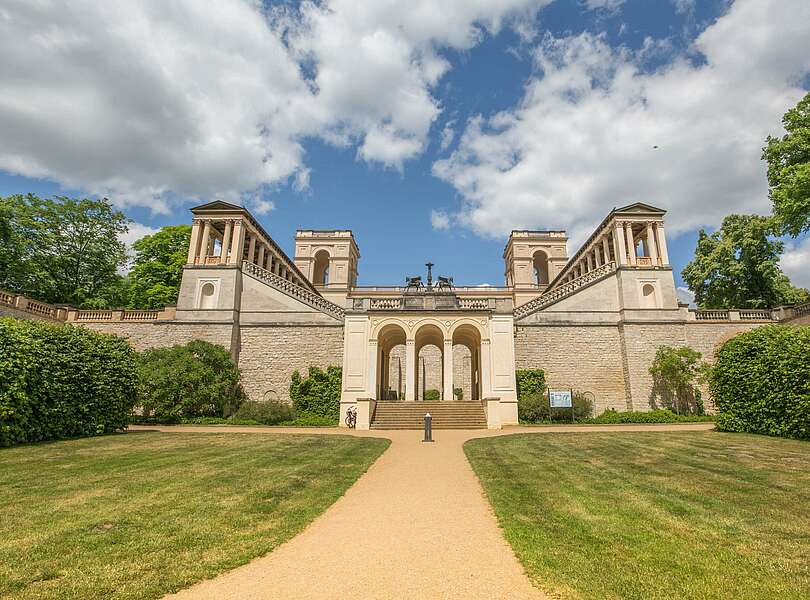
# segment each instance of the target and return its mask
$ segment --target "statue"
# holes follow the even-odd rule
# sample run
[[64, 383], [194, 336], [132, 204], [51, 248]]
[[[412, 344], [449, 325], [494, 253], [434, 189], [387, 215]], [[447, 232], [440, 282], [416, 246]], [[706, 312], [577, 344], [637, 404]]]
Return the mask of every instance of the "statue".
[[406, 276], [405, 280], [406, 284], [406, 289], [410, 289], [414, 288], [418, 290], [419, 289], [423, 288], [422, 277], [420, 276]]
[[454, 285], [453, 281], [453, 277], [438, 276], [438, 282], [437, 289], [441, 290], [444, 289], [449, 291], [453, 289]]

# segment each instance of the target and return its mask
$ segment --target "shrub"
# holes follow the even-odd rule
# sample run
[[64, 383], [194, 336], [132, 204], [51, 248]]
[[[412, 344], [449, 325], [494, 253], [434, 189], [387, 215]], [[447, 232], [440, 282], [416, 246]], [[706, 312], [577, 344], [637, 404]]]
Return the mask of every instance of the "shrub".
[[548, 398], [545, 392], [536, 392], [528, 395], [519, 396], [518, 405], [518, 417], [521, 422], [536, 423], [542, 422], [550, 420], [550, 411]]
[[439, 390], [435, 389], [428, 389], [424, 391], [424, 401], [436, 401], [440, 400], [441, 396]]
[[294, 419], [293, 409], [291, 405], [277, 400], [269, 400], [260, 402], [250, 401], [243, 402], [237, 411], [233, 415], [232, 421], [252, 421], [267, 425], [274, 425]]
[[772, 325], [751, 330], [727, 341], [716, 353], [716, 362], [710, 372], [710, 388], [718, 411], [717, 428], [721, 430], [756, 433], [810, 440], [810, 327], [795, 327]]
[[330, 366], [324, 371], [317, 367], [310, 367], [308, 371], [308, 377], [302, 378], [298, 370], [293, 373], [290, 386], [290, 395], [295, 413], [300, 418], [307, 416], [314, 416], [323, 417], [330, 420], [331, 424], [337, 423], [340, 411], [341, 377], [341, 368], [336, 366]]
[[125, 428], [136, 399], [136, 378], [135, 353], [124, 339], [78, 327], [4, 318], [0, 320], [0, 447], [20, 443], [109, 433]]
[[[532, 423], [563, 421], [570, 421], [572, 417], [572, 408], [550, 408], [548, 394], [544, 391], [518, 397], [518, 417], [521, 422]], [[589, 397], [584, 392], [574, 391], [572, 396], [573, 418], [578, 421], [589, 418], [592, 414], [593, 404]]]
[[140, 401], [144, 418], [162, 422], [175, 422], [196, 417], [226, 417], [236, 411], [245, 397], [239, 381], [240, 373], [223, 347], [199, 340], [183, 345], [145, 350], [138, 358]]
[[660, 346], [657, 351], [649, 371], [653, 378], [653, 388], [650, 400], [651, 407], [656, 408], [657, 404], [656, 398], [659, 398], [663, 407], [672, 409], [679, 414], [703, 414], [704, 410], [700, 391], [696, 385], [703, 370], [700, 361], [702, 354], [686, 346], [678, 347]]
[[519, 398], [536, 394], [545, 394], [546, 387], [545, 378], [545, 372], [541, 369], [529, 369], [525, 370], [516, 370], [516, 376], [517, 394]]
[[454, 387], [453, 393], [454, 391], [455, 400], [460, 401], [462, 401], [464, 397], [463, 388], [458, 387]]
[[659, 409], [645, 412], [633, 411], [617, 411], [614, 409], [606, 409], [603, 413], [596, 417], [589, 420], [590, 423], [607, 424], [648, 423], [662, 423], [691, 422], [712, 421], [713, 417], [707, 416], [685, 415], [679, 415], [668, 409]]

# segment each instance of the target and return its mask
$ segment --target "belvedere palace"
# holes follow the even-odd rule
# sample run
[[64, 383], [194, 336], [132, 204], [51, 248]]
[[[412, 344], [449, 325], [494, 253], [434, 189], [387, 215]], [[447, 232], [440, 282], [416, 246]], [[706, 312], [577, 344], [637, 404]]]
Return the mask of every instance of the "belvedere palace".
[[357, 407], [357, 428], [371, 428], [389, 406], [412, 407], [428, 399], [431, 407], [442, 405], [469, 408], [472, 421], [494, 429], [518, 422], [516, 369], [544, 368], [548, 386], [590, 392], [596, 413], [610, 407], [620, 410], [647, 410], [656, 405], [649, 368], [658, 347], [687, 345], [711, 358], [717, 345], [734, 334], [766, 323], [807, 318], [803, 309], [697, 311], [679, 303], [668, 255], [664, 211], [640, 202], [612, 210], [583, 245], [569, 254], [565, 231], [512, 231], [503, 250], [504, 283], [503, 287], [462, 287], [445, 277], [410, 277], [399, 285], [366, 287], [357, 282], [361, 252], [350, 230], [300, 230], [295, 233], [295, 256], [289, 257], [245, 208], [219, 201], [192, 208], [193, 228], [177, 306], [159, 310], [81, 310], [53, 307], [7, 294], [0, 297], [0, 313], [72, 322], [128, 338], [138, 350], [202, 339], [227, 347], [241, 370], [246, 391], [254, 400], [287, 400], [291, 373], [312, 367], [342, 366], [341, 412]]

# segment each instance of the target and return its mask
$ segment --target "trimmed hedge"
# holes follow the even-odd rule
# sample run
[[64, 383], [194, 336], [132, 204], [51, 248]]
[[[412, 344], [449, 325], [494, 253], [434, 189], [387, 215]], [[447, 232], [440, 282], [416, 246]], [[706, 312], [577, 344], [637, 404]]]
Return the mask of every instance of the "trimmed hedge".
[[122, 338], [68, 325], [56, 325], [38, 321], [1, 318], [0, 323], [0, 446], [47, 440], [104, 434], [125, 428], [137, 397], [136, 355], [127, 342]]
[[648, 411], [617, 411], [614, 409], [606, 409], [603, 413], [594, 418], [587, 420], [588, 423], [601, 424], [621, 424], [644, 423], [667, 423], [690, 422], [709, 422], [715, 419], [711, 416], [689, 415], [680, 415], [668, 409], [660, 409]]
[[297, 370], [292, 375], [290, 389], [290, 396], [296, 416], [298, 421], [307, 420], [313, 417], [318, 417], [322, 419], [311, 419], [313, 423], [324, 424], [323, 419], [328, 419], [332, 424], [339, 422], [340, 406], [342, 368], [335, 366], [330, 366], [324, 371], [317, 367], [309, 367], [308, 376], [304, 379]]
[[716, 353], [716, 361], [710, 372], [710, 388], [718, 410], [717, 428], [723, 431], [745, 432], [810, 440], [810, 327], [796, 327], [773, 325], [758, 328], [736, 336], [725, 343]]

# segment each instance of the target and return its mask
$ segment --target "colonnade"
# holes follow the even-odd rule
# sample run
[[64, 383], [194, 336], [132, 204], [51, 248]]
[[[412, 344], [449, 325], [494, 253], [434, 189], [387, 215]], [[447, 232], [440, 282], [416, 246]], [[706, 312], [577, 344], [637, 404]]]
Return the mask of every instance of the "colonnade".
[[[615, 219], [602, 228], [586, 245], [569, 265], [564, 270], [564, 275], [560, 283], [574, 280], [610, 262], [614, 262], [619, 266], [645, 267], [656, 266], [667, 266], [669, 262], [663, 222], [652, 220]], [[637, 246], [640, 241], [642, 245], [642, 254], [637, 253]]]
[[246, 219], [238, 218], [196, 217], [193, 222], [187, 262], [192, 265], [239, 265], [244, 259], [283, 279], [305, 287], [310, 286], [293, 268], [291, 262], [283, 256], [273, 243]]

